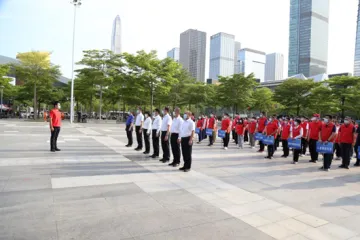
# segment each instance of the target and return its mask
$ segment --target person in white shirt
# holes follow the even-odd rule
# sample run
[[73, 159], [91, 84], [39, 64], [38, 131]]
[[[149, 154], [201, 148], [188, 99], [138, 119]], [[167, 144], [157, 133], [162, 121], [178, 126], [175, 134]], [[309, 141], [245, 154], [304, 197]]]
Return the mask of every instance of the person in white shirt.
[[182, 155], [183, 155], [184, 165], [181, 169], [180, 167], [179, 170], [186, 172], [190, 171], [192, 162], [192, 149], [195, 130], [195, 124], [192, 120], [191, 118], [192, 114], [190, 111], [186, 111], [184, 115], [184, 121], [181, 127], [178, 139], [178, 143], [181, 143]]
[[177, 167], [180, 163], [181, 154], [180, 149], [180, 145], [177, 141], [179, 136], [181, 126], [184, 121], [183, 120], [180, 115], [180, 110], [179, 108], [175, 108], [175, 110], [174, 119], [172, 120], [171, 131], [170, 129], [171, 135], [170, 142], [173, 155], [174, 158], [172, 163], [169, 164], [169, 166]]
[[151, 132], [152, 126], [152, 121], [149, 112], [145, 112], [145, 119], [143, 127], [143, 133], [145, 145], [145, 151], [142, 153], [147, 154], [151, 153], [150, 152], [150, 146], [149, 137]]
[[163, 153], [163, 158], [159, 160], [164, 163], [168, 162], [170, 159], [169, 140], [170, 130], [172, 122], [172, 119], [170, 115], [169, 114], [169, 107], [165, 107], [163, 111], [163, 118], [161, 128], [161, 142]]
[[136, 112], [137, 113], [135, 123], [135, 128], [136, 136], [138, 144], [137, 148], [134, 149], [137, 151], [141, 151], [143, 146], [142, 141], [142, 131], [144, 120], [144, 115], [142, 114], [142, 110], [139, 106]]
[[152, 125], [152, 135], [153, 151], [154, 151], [153, 155], [151, 155], [152, 158], [156, 158], [159, 157], [159, 141], [160, 133], [161, 129], [162, 121], [160, 114], [160, 110], [159, 109], [155, 109], [154, 115], [154, 119]]

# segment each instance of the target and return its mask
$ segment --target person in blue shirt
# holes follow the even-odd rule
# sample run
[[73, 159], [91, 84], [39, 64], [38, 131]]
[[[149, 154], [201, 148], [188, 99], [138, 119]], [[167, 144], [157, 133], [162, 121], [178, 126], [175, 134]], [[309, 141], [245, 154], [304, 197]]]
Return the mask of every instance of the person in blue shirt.
[[128, 145], [127, 143], [126, 147], [131, 147], [133, 143], [133, 135], [132, 137], [134, 121], [134, 116], [132, 112], [129, 112], [128, 115], [126, 122], [126, 128], [125, 128], [128, 140]]

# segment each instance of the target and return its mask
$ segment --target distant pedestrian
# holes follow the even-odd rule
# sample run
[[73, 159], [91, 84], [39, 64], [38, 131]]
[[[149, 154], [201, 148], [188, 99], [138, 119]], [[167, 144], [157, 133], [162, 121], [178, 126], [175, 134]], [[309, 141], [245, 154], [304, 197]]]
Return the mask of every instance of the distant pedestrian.
[[142, 153], [147, 154], [151, 153], [150, 152], [150, 146], [149, 137], [151, 133], [152, 129], [152, 122], [151, 117], [149, 112], [145, 112], [145, 119], [143, 127], [143, 134], [145, 146], [145, 151]]
[[249, 135], [250, 145], [251, 148], [255, 148], [255, 133], [257, 124], [256, 119], [256, 117], [252, 117], [254, 118], [251, 118], [249, 123], [248, 126]]
[[142, 139], [142, 131], [144, 120], [144, 115], [142, 114], [142, 110], [139, 106], [136, 112], [137, 113], [135, 121], [135, 129], [138, 146], [134, 149], [137, 151], [141, 151], [143, 146]]
[[181, 125], [182, 125], [184, 121], [181, 117], [180, 114], [180, 110], [179, 108], [175, 108], [174, 117], [172, 121], [171, 130], [170, 129], [171, 135], [170, 142], [174, 160], [169, 165], [169, 166], [176, 167], [180, 164], [181, 153], [180, 148], [180, 143], [178, 143], [179, 134], [181, 129]]
[[163, 158], [159, 160], [164, 163], [168, 162], [170, 159], [169, 139], [172, 120], [171, 116], [169, 114], [169, 107], [165, 107], [163, 111], [163, 118], [161, 128], [161, 142], [163, 153]]
[[54, 107], [50, 112], [50, 118], [49, 122], [50, 126], [51, 134], [50, 144], [51, 148], [51, 152], [60, 151], [60, 150], [57, 145], [57, 141], [59, 134], [61, 126], [61, 112], [59, 111], [61, 107], [59, 102], [55, 101], [53, 105], [54, 105]]
[[230, 138], [230, 133], [232, 129], [232, 123], [230, 117], [228, 113], [225, 113], [222, 120], [221, 125], [221, 130], [225, 131], [225, 137], [223, 139], [223, 145], [225, 151], [226, 149], [227, 151]]
[[[327, 144], [328, 142], [333, 143], [335, 139], [336, 133], [336, 127], [334, 123], [332, 121], [332, 117], [328, 115], [324, 117], [324, 122], [321, 127], [319, 138], [319, 142], [321, 142]], [[323, 165], [320, 169], [322, 170], [329, 171], [333, 158], [333, 152], [332, 150], [331, 154], [327, 153], [324, 154], [324, 158]]]
[[[295, 126], [291, 127], [290, 137], [293, 139], [301, 139], [303, 136], [303, 127], [300, 126], [301, 122], [302, 121], [298, 119], [294, 121], [294, 125]], [[302, 150], [300, 149], [294, 149], [293, 158], [293, 164], [297, 164], [299, 159], [300, 154]]]
[[213, 112], [211, 115], [210, 113], [210, 118], [207, 125], [207, 128], [212, 130], [212, 135], [209, 136], [209, 145], [207, 146], [212, 146], [214, 144], [216, 137], [216, 130], [217, 122], [216, 117], [215, 119]]
[[350, 117], [346, 117], [344, 121], [344, 122], [343, 126], [342, 124], [339, 130], [341, 148], [342, 164], [338, 167], [348, 169], [350, 164], [352, 147], [355, 146], [356, 137], [355, 126], [351, 123], [351, 119]]
[[192, 114], [189, 110], [184, 115], [183, 117], [184, 121], [182, 125], [181, 126], [180, 133], [178, 139], [178, 143], [181, 143], [181, 146], [184, 163], [184, 166], [178, 170], [180, 170], [186, 172], [190, 171], [192, 162], [192, 149], [195, 130], [195, 124], [192, 120], [191, 118]]
[[153, 119], [152, 130], [152, 137], [153, 151], [154, 151], [152, 156], [150, 157], [155, 158], [159, 157], [159, 141], [161, 130], [162, 120], [160, 115], [160, 111], [159, 109], [155, 109], [153, 116], [154, 120]]

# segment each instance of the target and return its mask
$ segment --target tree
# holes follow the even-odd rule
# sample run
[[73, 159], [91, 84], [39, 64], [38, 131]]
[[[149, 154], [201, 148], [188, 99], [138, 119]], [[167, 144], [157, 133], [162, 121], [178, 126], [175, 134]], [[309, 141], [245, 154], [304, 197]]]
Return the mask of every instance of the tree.
[[219, 77], [219, 82], [221, 83], [219, 87], [219, 99], [223, 106], [228, 107], [232, 107], [235, 112], [241, 109], [245, 109], [252, 104], [252, 94], [255, 88], [259, 84], [257, 84], [253, 74], [246, 76], [243, 74], [234, 74], [233, 76], [227, 77]]
[[58, 66], [51, 65], [50, 60], [50, 52], [45, 52], [34, 51], [30, 52], [20, 53], [17, 56], [20, 62], [19, 64], [14, 64], [12, 65], [15, 70], [16, 76], [22, 80], [26, 86], [31, 87], [33, 91], [34, 118], [37, 118], [38, 114], [38, 98], [37, 94], [38, 92], [38, 88], [42, 86], [51, 86], [57, 80], [60, 75], [60, 71]]
[[308, 109], [313, 113], [315, 112], [323, 115], [329, 113], [327, 114], [338, 112], [339, 110], [338, 104], [336, 100], [333, 96], [331, 88], [323, 84], [312, 89], [309, 96], [308, 100]]
[[360, 92], [359, 88], [360, 88], [360, 77], [338, 76], [338, 77], [334, 77], [326, 81], [326, 82], [331, 89], [332, 97], [335, 100], [337, 100], [337, 105], [341, 112], [341, 117], [344, 118], [345, 112], [347, 110], [353, 110], [353, 106], [350, 104], [346, 104], [352, 102], [357, 102], [355, 99], [359, 96]]
[[253, 97], [253, 101], [251, 105], [251, 109], [255, 109], [260, 111], [263, 112], [270, 112], [274, 110], [276, 105], [276, 103], [273, 99], [274, 94], [273, 93], [269, 88], [257, 88], [254, 92], [252, 96]]
[[307, 80], [297, 79], [292, 78], [287, 80], [283, 83], [275, 88], [274, 100], [285, 106], [285, 110], [291, 111], [295, 110], [297, 116], [298, 114], [299, 116], [301, 108], [306, 108], [309, 103], [309, 96], [313, 88], [320, 85], [320, 83], [316, 83], [311, 79]]

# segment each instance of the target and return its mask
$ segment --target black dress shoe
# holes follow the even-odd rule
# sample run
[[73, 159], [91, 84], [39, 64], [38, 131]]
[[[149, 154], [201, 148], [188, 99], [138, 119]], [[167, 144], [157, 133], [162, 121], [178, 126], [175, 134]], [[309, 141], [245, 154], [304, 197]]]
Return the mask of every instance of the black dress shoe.
[[359, 163], [355, 163], [354, 165], [355, 167], [359, 167], [360, 165]]
[[139, 148], [134, 150], [138, 151], [141, 151], [143, 149], [141, 148]]
[[166, 163], [170, 161], [165, 159], [160, 162]]
[[346, 167], [342, 164], [338, 167], [340, 168], [344, 168]]
[[187, 172], [191, 171], [189, 170], [191, 169], [185, 169], [182, 171]]
[[272, 157], [266, 156], [268, 157], [263, 157], [266, 159], [272, 159]]
[[132, 147], [132, 145], [128, 145], [130, 144], [124, 146], [128, 147]]
[[180, 171], [183, 171], [187, 168], [181, 167], [183, 168], [179, 168]]
[[151, 158], [158, 158], [158, 156], [154, 155], [152, 155]]
[[172, 166], [176, 163], [173, 162], [171, 163], [169, 163], [168, 166]]
[[55, 148], [55, 151], [61, 151], [61, 149], [57, 148]]
[[309, 160], [309, 162], [313, 163], [317, 163], [317, 161], [315, 160]]
[[159, 160], [161, 163], [164, 159], [163, 158]]
[[171, 166], [175, 167], [178, 167], [179, 165], [179, 163], [176, 163]]
[[148, 151], [144, 151], [143, 154], [149, 154], [149, 152]]
[[52, 152], [56, 152], [56, 150], [54, 149], [49, 150]]

